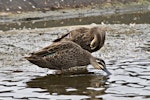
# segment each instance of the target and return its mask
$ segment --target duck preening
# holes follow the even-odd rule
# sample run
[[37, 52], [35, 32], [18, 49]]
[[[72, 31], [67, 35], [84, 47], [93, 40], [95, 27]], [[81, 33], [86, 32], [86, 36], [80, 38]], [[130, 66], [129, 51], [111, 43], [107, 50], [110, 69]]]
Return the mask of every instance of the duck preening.
[[90, 52], [94, 52], [100, 49], [104, 44], [105, 40], [105, 36], [106, 28], [96, 27], [88, 28], [82, 27], [71, 31], [68, 33], [64, 34], [59, 38], [56, 39], [52, 42], [58, 42], [62, 40], [70, 40], [76, 43], [82, 47], [84, 49], [89, 51]]
[[63, 41], [55, 42], [54, 43], [49, 46], [48, 46], [44, 48], [39, 51], [32, 53], [29, 57], [25, 57], [27, 60], [36, 65], [43, 68], [47, 68], [51, 69], [62, 70], [77, 66], [83, 66], [91, 64], [94, 68], [103, 70], [104, 71], [109, 75], [111, 74], [107, 69], [105, 65], [105, 63], [102, 59], [98, 58], [92, 56], [91, 53], [86, 50], [85, 50], [80, 46], [77, 44], [71, 41], [67, 40]]

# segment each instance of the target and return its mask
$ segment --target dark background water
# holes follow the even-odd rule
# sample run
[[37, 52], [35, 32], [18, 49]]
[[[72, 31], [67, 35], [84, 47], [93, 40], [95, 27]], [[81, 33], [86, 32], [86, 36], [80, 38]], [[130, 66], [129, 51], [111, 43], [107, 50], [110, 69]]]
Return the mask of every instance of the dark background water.
[[108, 1], [100, 0], [58, 0], [37, 0], [27, 0], [23, 1], [17, 0], [12, 0], [8, 1], [2, 0], [0, 2], [0, 30], [6, 31], [8, 30], [21, 29], [25, 29], [46, 28], [63, 26], [78, 25], [85, 25], [93, 23], [99, 24], [103, 23], [108, 24], [128, 24], [132, 23], [141, 24], [149, 24], [150, 22], [149, 20], [150, 16], [150, 2], [147, 0], [117, 0], [113, 1], [109, 0]]
[[121, 23], [128, 24], [132, 23], [141, 24], [149, 24], [150, 22], [150, 12], [146, 12], [138, 11], [140, 12], [132, 13], [121, 14], [107, 15], [92, 16], [84, 17], [85, 16], [76, 18], [58, 19], [56, 20], [49, 19], [49, 16], [45, 21], [44, 18], [30, 18], [22, 19], [19, 21], [18, 21], [11, 23], [6, 23], [0, 24], [0, 30], [4, 30], [4, 31], [8, 30], [17, 29], [32, 28], [30, 29], [40, 28], [44, 28], [57, 27], [62, 26], [79, 25], [85, 25], [93, 23], [99, 24], [103, 23], [108, 24], [123, 24]]

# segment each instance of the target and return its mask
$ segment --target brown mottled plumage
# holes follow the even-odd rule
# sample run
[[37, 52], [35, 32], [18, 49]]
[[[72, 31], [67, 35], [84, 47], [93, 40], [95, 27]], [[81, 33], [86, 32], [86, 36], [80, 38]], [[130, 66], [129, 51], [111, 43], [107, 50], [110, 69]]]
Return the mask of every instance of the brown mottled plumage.
[[82, 47], [84, 49], [90, 51], [88, 52], [93, 52], [98, 50], [104, 45], [105, 39], [105, 35], [106, 29], [103, 29], [99, 27], [95, 27], [89, 28], [82, 27], [71, 31], [68, 33], [63, 35], [59, 38], [53, 41], [54, 42], [58, 42], [62, 40], [70, 40], [76, 43]]
[[89, 52], [83, 49], [78, 45], [75, 43], [71, 41], [66, 41], [68, 40], [64, 41], [56, 42], [47, 47], [46, 47], [39, 51], [32, 53], [32, 55], [28, 57], [25, 57], [27, 60], [34, 64], [40, 66], [38, 67], [53, 69], [61, 70], [66, 69], [77, 66], [84, 66], [90, 64], [92, 64], [95, 68], [104, 70], [106, 73], [110, 74], [107, 70], [105, 66], [105, 62], [101, 59], [93, 57]]

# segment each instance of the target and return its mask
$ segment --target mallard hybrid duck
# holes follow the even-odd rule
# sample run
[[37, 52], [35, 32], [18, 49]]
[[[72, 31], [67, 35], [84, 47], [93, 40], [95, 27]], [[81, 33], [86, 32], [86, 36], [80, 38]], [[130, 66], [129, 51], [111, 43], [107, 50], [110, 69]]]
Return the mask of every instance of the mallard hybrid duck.
[[39, 66], [39, 67], [52, 69], [61, 70], [66, 69], [77, 66], [83, 66], [88, 65], [90, 64], [94, 66], [94, 68], [100, 69], [104, 70], [107, 74], [111, 74], [110, 73], [107, 69], [106, 70], [105, 63], [102, 59], [98, 58], [92, 56], [91, 53], [86, 50], [82, 49], [79, 45], [73, 42], [68, 40], [69, 41], [62, 41], [54, 43], [49, 46], [46, 47], [39, 51], [32, 53], [31, 56], [25, 58], [32, 63]]
[[53, 41], [54, 42], [58, 42], [62, 40], [70, 40], [76, 43], [82, 47], [84, 49], [89, 51], [90, 52], [94, 52], [98, 50], [104, 45], [105, 39], [105, 35], [106, 29], [98, 27], [95, 27], [89, 28], [82, 27], [71, 31], [68, 33], [63, 35], [59, 38]]

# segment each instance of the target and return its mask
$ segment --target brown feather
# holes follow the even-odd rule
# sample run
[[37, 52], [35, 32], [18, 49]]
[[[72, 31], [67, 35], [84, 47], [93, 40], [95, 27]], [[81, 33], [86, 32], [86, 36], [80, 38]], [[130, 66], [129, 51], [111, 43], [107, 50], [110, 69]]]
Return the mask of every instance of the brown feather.
[[103, 29], [99, 27], [88, 28], [83, 27], [73, 30], [66, 34], [62, 35], [63, 36], [53, 41], [56, 42], [58, 42], [62, 40], [70, 40], [78, 44], [79, 45], [84, 49], [89, 51], [90, 52], [94, 52], [98, 50], [104, 45], [105, 39], [105, 35], [106, 29]]

